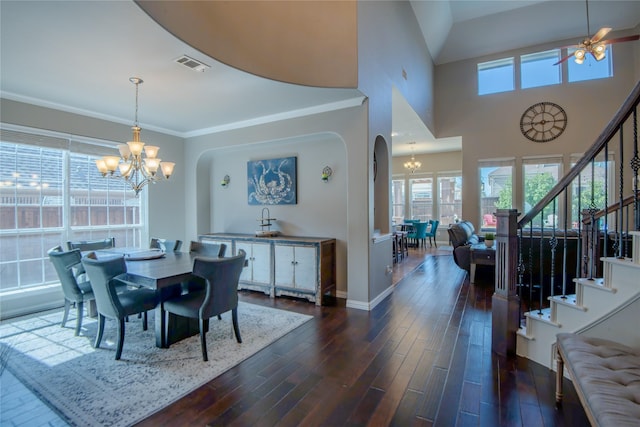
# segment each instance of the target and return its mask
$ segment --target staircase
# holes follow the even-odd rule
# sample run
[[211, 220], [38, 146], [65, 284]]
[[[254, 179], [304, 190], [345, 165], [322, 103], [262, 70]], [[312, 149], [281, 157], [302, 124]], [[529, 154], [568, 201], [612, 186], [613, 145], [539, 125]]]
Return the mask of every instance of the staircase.
[[[610, 339], [640, 349], [640, 165], [638, 125], [638, 106], [640, 102], [640, 83], [639, 81], [613, 118], [580, 160], [531, 210], [520, 217], [515, 209], [498, 209], [497, 215], [496, 281], [492, 312], [493, 318], [492, 347], [499, 354], [516, 354], [554, 369], [556, 335], [564, 331]], [[598, 182], [595, 172], [599, 167], [605, 184]], [[581, 215], [581, 220], [572, 220], [570, 212]], [[550, 224], [542, 218], [559, 218]]]
[[[563, 332], [587, 333], [594, 328], [606, 331], [608, 338], [635, 347], [640, 346], [640, 314], [638, 307], [640, 300], [640, 232], [631, 231], [634, 249], [632, 258], [622, 258], [611, 257], [601, 258], [604, 265], [604, 273], [602, 278], [575, 278], [575, 294], [548, 297], [549, 307], [524, 313], [526, 323], [517, 331], [517, 354], [553, 369], [554, 355], [553, 347], [557, 334]], [[625, 321], [630, 316], [631, 322]]]

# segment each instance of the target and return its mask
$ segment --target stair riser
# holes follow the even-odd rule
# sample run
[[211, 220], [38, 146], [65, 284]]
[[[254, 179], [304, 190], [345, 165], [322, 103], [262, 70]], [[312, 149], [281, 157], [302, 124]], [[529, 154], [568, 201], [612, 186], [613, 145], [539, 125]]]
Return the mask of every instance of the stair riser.
[[530, 359], [554, 370], [554, 356], [552, 351], [556, 338], [556, 334], [562, 332], [574, 332], [596, 322], [630, 300], [640, 292], [640, 270], [634, 264], [616, 263], [605, 263], [605, 283], [610, 283], [615, 292], [595, 286], [576, 284], [576, 292], [578, 299], [587, 310], [583, 311], [551, 301], [552, 308], [550, 310], [552, 318], [559, 326], [543, 321], [537, 320], [535, 315], [528, 316], [526, 322], [527, 337], [517, 336], [517, 354]]

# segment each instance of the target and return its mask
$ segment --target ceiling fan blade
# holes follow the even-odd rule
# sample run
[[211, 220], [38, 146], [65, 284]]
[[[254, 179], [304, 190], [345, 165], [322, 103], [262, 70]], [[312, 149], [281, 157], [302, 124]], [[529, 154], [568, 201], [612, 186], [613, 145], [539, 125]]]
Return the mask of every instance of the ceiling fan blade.
[[640, 39], [640, 35], [632, 35], [634, 36], [629, 36], [613, 39], [603, 41], [602, 43], [606, 44], [610, 44], [622, 42], [632, 41]]
[[565, 61], [574, 56], [573, 54], [569, 55], [568, 55], [564, 57], [554, 64], [552, 65], [558, 65]]
[[613, 28], [603, 27], [591, 38], [591, 44], [596, 43], [599, 41], [609, 33], [612, 29]]

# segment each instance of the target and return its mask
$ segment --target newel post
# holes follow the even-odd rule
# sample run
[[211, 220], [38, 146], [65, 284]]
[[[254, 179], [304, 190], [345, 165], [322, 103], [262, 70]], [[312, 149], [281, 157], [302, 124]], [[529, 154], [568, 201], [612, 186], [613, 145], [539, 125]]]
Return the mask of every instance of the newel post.
[[498, 209], [496, 213], [497, 223], [496, 238], [495, 290], [492, 300], [492, 351], [499, 355], [516, 355], [516, 333], [520, 326], [519, 311], [519, 298], [517, 294], [517, 265], [518, 261], [517, 220], [518, 213], [516, 209]]

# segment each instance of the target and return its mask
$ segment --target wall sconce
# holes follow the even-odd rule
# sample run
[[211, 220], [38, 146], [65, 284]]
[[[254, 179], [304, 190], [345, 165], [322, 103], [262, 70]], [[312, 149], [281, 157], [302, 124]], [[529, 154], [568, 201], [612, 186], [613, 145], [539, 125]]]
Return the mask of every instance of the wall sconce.
[[230, 179], [229, 175], [225, 175], [221, 181], [221, 185], [224, 189], [225, 188], [229, 185], [230, 181]]
[[321, 178], [323, 182], [328, 182], [328, 181], [332, 174], [332, 170], [329, 166], [325, 166], [322, 171], [322, 173]]

